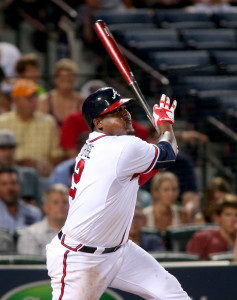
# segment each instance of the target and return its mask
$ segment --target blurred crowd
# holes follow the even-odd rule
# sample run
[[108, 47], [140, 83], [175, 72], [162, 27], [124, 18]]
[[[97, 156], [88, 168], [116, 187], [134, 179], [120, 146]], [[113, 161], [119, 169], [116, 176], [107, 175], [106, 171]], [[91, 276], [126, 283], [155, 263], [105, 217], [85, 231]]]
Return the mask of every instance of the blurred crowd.
[[[74, 167], [75, 158], [88, 137], [89, 130], [83, 118], [81, 110], [83, 102], [89, 94], [109, 84], [98, 79], [89, 80], [78, 89], [75, 84], [81, 69], [71, 58], [60, 58], [55, 65], [52, 76], [54, 86], [49, 91], [41, 82], [41, 62], [35, 53], [22, 53], [16, 46], [5, 42], [0, 42], [0, 79], [1, 83], [0, 104], [0, 253], [10, 253], [27, 254], [44, 256], [46, 244], [58, 233], [66, 219], [68, 207], [68, 192]], [[147, 251], [156, 251], [175, 250], [168, 247], [167, 232], [173, 227], [187, 228], [191, 225], [196, 225], [196, 231], [187, 242], [185, 252], [198, 255], [203, 260], [210, 259], [210, 254], [234, 251], [237, 247], [237, 197], [233, 188], [224, 177], [215, 177], [209, 182], [205, 190], [201, 190], [195, 167], [195, 162], [185, 151], [180, 151], [175, 165], [157, 173], [140, 188], [132, 226], [129, 237]], [[71, 0], [66, 2], [76, 9], [81, 17], [79, 21], [85, 25], [91, 10], [102, 8], [111, 9], [117, 8], [124, 9], [139, 7], [155, 7], [184, 6], [190, 9], [202, 10], [206, 6], [214, 8], [221, 7], [226, 9], [233, 3], [229, 1], [219, 0], [214, 1], [142, 0], [111, 1], [87, 0], [78, 2]], [[158, 135], [152, 126], [134, 119], [133, 124], [136, 136], [150, 143], [157, 143]], [[208, 143], [208, 137], [196, 131], [187, 130], [175, 132], [178, 141], [195, 145]], [[45, 2], [41, 1], [29, 1], [42, 7], [34, 6], [36, 18], [44, 20]], [[9, 17], [12, 13], [19, 14], [15, 0], [5, 7], [7, 20], [18, 21]], [[29, 5], [28, 1], [21, 0], [25, 8]], [[87, 31], [86, 25], [83, 29], [86, 37]]]

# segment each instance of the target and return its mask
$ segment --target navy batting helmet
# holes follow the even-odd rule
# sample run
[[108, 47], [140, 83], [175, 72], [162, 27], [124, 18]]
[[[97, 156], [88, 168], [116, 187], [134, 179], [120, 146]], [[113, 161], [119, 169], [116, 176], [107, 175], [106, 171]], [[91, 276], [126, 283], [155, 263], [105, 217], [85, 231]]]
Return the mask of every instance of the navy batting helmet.
[[83, 116], [87, 124], [91, 131], [92, 131], [94, 127], [93, 123], [93, 119], [99, 117], [99, 116], [110, 112], [134, 99], [132, 98], [122, 98], [118, 92], [114, 89], [111, 87], [107, 87], [99, 89], [88, 97], [87, 97], [83, 104], [82, 110]]

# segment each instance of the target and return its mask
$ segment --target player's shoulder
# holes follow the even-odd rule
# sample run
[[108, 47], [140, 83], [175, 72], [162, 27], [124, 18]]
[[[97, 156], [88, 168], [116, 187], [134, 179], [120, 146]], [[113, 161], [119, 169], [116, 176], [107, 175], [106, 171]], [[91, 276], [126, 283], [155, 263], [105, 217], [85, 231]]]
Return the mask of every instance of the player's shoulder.
[[112, 139], [115, 143], [127, 145], [137, 144], [144, 143], [144, 141], [138, 137], [131, 135], [123, 135], [119, 136], [111, 136]]

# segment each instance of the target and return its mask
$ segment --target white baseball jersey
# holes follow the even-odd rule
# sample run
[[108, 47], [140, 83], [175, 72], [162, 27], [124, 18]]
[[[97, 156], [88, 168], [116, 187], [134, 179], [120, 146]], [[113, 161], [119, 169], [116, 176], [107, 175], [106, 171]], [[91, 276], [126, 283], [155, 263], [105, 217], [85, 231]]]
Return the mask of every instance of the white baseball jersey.
[[136, 137], [132, 136], [109, 136], [96, 132], [92, 132], [76, 159], [75, 170], [72, 179], [72, 184], [69, 195], [70, 206], [68, 216], [63, 229], [63, 233], [66, 234], [67, 244], [74, 241], [88, 246], [97, 247], [113, 247], [127, 242], [134, 211], [138, 188], [138, 177], [133, 175], [140, 173], [147, 173], [154, 167], [159, 155], [159, 148], [155, 145], [147, 143]]
[[[191, 300], [182, 288], [176, 278], [170, 274], [149, 254], [131, 241], [127, 242], [134, 211], [138, 186], [138, 173], [148, 173], [156, 163], [159, 153], [162, 160], [162, 148], [145, 142], [138, 138], [130, 136], [107, 136], [97, 132], [93, 132], [76, 159], [75, 170], [72, 185], [69, 194], [70, 207], [66, 223], [62, 230], [64, 234], [62, 238], [56, 236], [47, 247], [47, 265], [48, 273], [51, 278], [52, 300], [69, 300], [74, 299], [99, 300], [107, 287], [117, 288], [140, 296], [147, 299]], [[96, 251], [92, 253], [79, 251], [82, 245], [96, 247]], [[124, 244], [111, 253], [103, 253], [104, 248], [116, 247], [120, 244]]]

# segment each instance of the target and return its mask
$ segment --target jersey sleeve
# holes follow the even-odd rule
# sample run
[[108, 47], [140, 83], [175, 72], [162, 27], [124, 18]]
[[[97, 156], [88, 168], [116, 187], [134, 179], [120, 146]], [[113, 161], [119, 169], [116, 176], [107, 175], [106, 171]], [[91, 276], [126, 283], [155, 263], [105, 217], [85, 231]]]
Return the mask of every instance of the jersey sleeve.
[[131, 137], [131, 140], [127, 143], [125, 145], [120, 155], [117, 166], [117, 172], [118, 176], [128, 176], [132, 175], [136, 173], [147, 173], [151, 171], [156, 163], [159, 155], [159, 149], [156, 145], [150, 144], [140, 139], [135, 137]]

